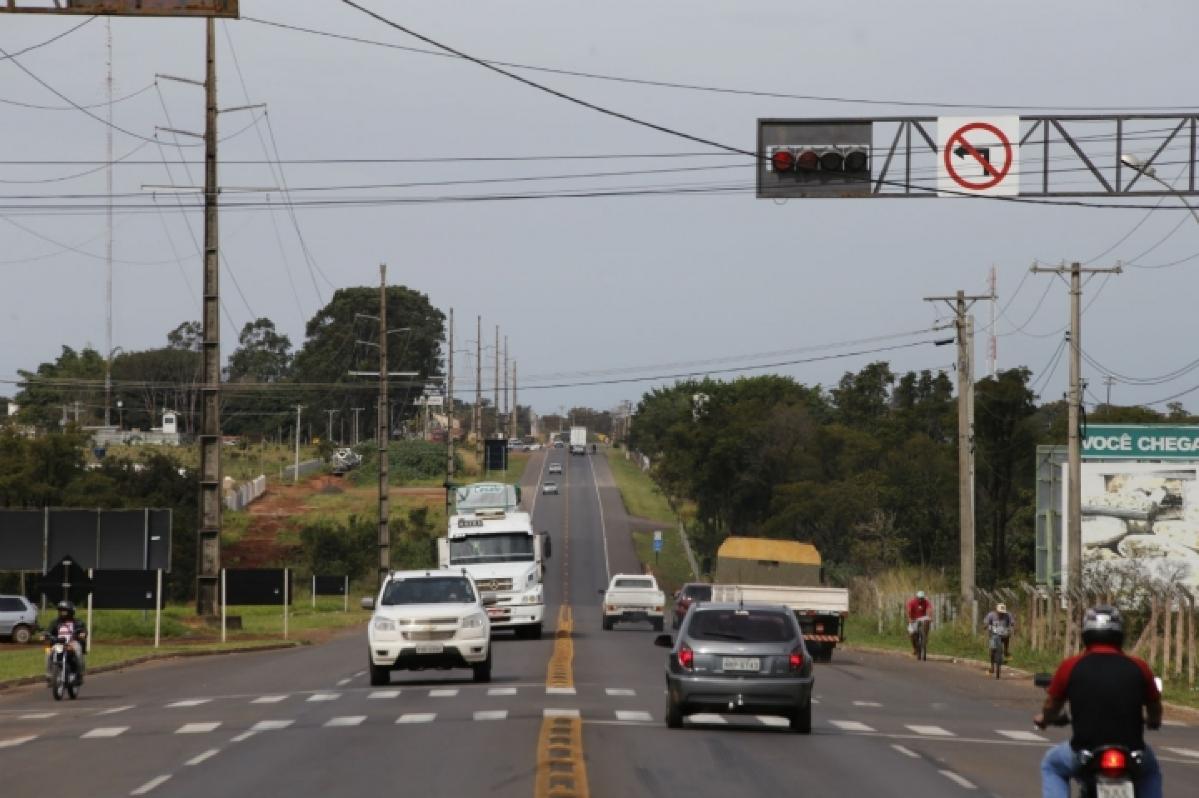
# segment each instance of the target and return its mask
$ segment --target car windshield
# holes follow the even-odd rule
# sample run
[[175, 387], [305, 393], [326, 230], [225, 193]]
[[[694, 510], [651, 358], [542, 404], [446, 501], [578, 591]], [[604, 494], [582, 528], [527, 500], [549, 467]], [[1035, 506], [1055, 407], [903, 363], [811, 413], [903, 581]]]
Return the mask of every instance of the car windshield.
[[472, 603], [476, 600], [469, 580], [461, 577], [425, 577], [396, 580], [389, 582], [382, 599], [382, 605], [406, 605], [452, 603]]
[[533, 539], [530, 534], [521, 532], [481, 535], [471, 535], [450, 540], [450, 558], [453, 563], [495, 562], [516, 562], [533, 560]]
[[643, 579], [617, 579], [613, 587], [617, 588], [652, 589], [654, 586], [653, 580]]
[[711, 601], [712, 589], [710, 585], [694, 585], [686, 588], [683, 594], [688, 598], [698, 601]]
[[781, 642], [795, 639], [794, 629], [787, 616], [777, 611], [762, 610], [709, 609], [694, 613], [686, 631], [688, 638], [711, 641], [734, 640], [754, 643]]

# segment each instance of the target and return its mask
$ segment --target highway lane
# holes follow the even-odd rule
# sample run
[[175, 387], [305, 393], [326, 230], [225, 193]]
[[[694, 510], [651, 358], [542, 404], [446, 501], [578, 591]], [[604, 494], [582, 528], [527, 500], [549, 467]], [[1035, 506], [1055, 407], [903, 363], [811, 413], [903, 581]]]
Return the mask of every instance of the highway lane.
[[[770, 790], [815, 794], [1029, 795], [1038, 793], [1037, 764], [1046, 743], [1031, 736], [1028, 718], [1039, 703], [1039, 693], [1020, 680], [998, 682], [967, 669], [882, 655], [838, 652], [832, 665], [818, 665], [814, 733], [806, 738], [775, 727], [772, 719], [714, 717], [679, 731], [663, 726], [663, 650], [653, 647], [649, 626], [601, 631], [598, 592], [611, 572], [639, 571], [617, 491], [603, 459], [552, 451], [536, 455], [524, 479], [526, 504], [533, 509], [536, 528], [550, 531], [555, 547], [547, 572], [547, 636], [538, 642], [496, 635], [494, 683], [474, 686], [467, 673], [396, 674], [386, 690], [367, 685], [361, 631], [306, 649], [165, 663], [91, 678], [79, 702], [54, 704], [43, 687], [0, 694], [0, 763], [5, 795], [35, 795], [46, 790], [46, 773], [81, 773], [84, 778], [55, 781], [56, 795], [210, 795], [215, 786], [231, 796], [269, 789], [316, 796], [387, 788], [430, 795], [537, 795], [538, 740], [554, 715], [578, 716], [590, 795], [721, 795]], [[1165, 762], [1168, 789], [1199, 777], [1199, 729], [1171, 727], [1151, 738]], [[554, 623], [564, 597], [573, 609], [571, 687], [547, 689], [546, 669], [555, 648]], [[564, 463], [563, 496], [540, 496], [536, 491], [549, 457]]]

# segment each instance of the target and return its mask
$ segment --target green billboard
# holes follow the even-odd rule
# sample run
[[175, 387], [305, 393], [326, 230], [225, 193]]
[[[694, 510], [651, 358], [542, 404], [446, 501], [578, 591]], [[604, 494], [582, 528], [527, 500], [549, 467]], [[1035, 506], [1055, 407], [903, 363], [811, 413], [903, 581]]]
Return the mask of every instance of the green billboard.
[[1199, 426], [1182, 426], [1139, 424], [1089, 424], [1083, 429], [1082, 446], [1083, 459], [1105, 460], [1188, 461], [1199, 460]]

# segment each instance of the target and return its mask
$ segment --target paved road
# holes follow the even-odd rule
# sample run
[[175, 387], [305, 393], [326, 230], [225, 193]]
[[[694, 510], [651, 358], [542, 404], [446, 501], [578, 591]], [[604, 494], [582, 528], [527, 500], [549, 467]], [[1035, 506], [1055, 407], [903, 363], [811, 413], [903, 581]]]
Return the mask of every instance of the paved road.
[[[546, 739], [574, 728], [573, 772], [587, 777], [562, 795], [629, 796], [837, 795], [1024, 796], [1039, 794], [1037, 764], [1048, 741], [1061, 733], [1033, 734], [1027, 720], [1038, 704], [1038, 693], [1022, 680], [996, 682], [966, 668], [881, 655], [839, 652], [833, 664], [818, 666], [813, 735], [793, 735], [772, 718], [696, 717], [681, 731], [663, 726], [662, 653], [647, 626], [601, 631], [598, 592], [610, 573], [638, 570], [618, 495], [604, 460], [552, 451], [536, 455], [524, 484], [537, 528], [551, 531], [555, 550], [547, 576], [547, 636], [538, 642], [497, 636], [493, 684], [475, 686], [467, 673], [396, 674], [386, 690], [368, 686], [361, 631], [314, 648], [164, 663], [92, 678], [79, 701], [55, 704], [44, 689], [23, 688], [0, 695], [0, 790], [4, 796], [194, 796], [267, 794], [321, 796], [378, 792], [435, 796], [547, 796]], [[1171, 726], [1152, 737], [1166, 769], [1167, 794], [1185, 795], [1199, 777], [1199, 727]], [[561, 496], [540, 496], [536, 491], [547, 456], [566, 465]], [[569, 686], [547, 687], [547, 666], [569, 650]], [[564, 598], [573, 611], [571, 637], [555, 640], [553, 632]]]

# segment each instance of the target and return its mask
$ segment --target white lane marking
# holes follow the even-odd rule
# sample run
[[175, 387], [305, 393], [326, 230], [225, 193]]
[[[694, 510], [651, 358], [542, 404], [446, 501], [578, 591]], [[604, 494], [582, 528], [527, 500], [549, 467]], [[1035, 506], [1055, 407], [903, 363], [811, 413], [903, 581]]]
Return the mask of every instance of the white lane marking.
[[1186, 723], [1181, 721], [1175, 720], [1163, 720], [1161, 725], [1172, 727], [1185, 727], [1188, 725]]
[[287, 720], [265, 720], [257, 722], [251, 727], [250, 731], [255, 732], [271, 731], [284, 729], [292, 725], [294, 721], [289, 719]]
[[875, 732], [874, 728], [862, 722], [849, 720], [830, 720], [829, 722], [834, 726], [843, 731], [856, 732]]
[[230, 742], [241, 742], [246, 740], [256, 735], [257, 732], [251, 730], [242, 733], [232, 738]]
[[611, 572], [604, 515], [602, 503], [602, 498], [599, 489], [598, 482], [592, 462], [589, 457], [587, 461], [591, 474], [596, 493], [603, 546], [605, 567], [605, 579], [611, 581]]
[[454, 697], [459, 694], [459, 690], [451, 688], [452, 689], [433, 689], [429, 691], [429, 698], [448, 697]]
[[546, 695], [576, 695], [576, 688], [572, 687], [547, 687], [545, 690]]
[[216, 755], [220, 752], [220, 749], [213, 748], [215, 749], [210, 749], [185, 762], [185, 766], [195, 766], [200, 764]]
[[709, 724], [724, 725], [728, 722], [724, 717], [718, 714], [713, 714], [702, 713], [690, 715], [687, 719], [692, 723], [701, 724]]
[[997, 733], [1010, 739], [1031, 742], [1048, 742], [1048, 739], [1034, 732], [1023, 730], [997, 730]]
[[[39, 712], [19, 715], [17, 719], [26, 720], [37, 720], [46, 719], [54, 717], [59, 713], [55, 712]], [[105, 713], [97, 713], [101, 715]]]
[[203, 698], [199, 699], [191, 699], [183, 700], [167, 704], [167, 708], [185, 708], [199, 706], [210, 702], [212, 700], [208, 698]]
[[920, 758], [920, 755], [904, 746], [897, 744], [893, 744], [891, 747], [898, 752], [910, 758]]
[[430, 723], [436, 719], [436, 713], [407, 713], [402, 715], [397, 719], [396, 724], [402, 724]]
[[920, 735], [944, 737], [950, 737], [957, 736], [953, 733], [938, 726], [924, 725], [915, 725], [905, 724], [906, 728]]
[[618, 697], [631, 697], [636, 696], [636, 691], [632, 689], [622, 688], [606, 688], [605, 692], [607, 696]]
[[486, 691], [488, 696], [511, 696], [517, 694], [517, 689], [513, 687], [502, 687], [498, 688], [490, 688]]
[[120, 735], [129, 729], [128, 725], [119, 727], [98, 727], [87, 732], [81, 735], [81, 739], [113, 738]]
[[758, 715], [760, 716], [756, 716], [758, 721], [764, 725], [777, 728], [790, 726], [790, 722], [787, 718], [776, 716]]
[[563, 717], [576, 718], [580, 717], [580, 710], [572, 708], [545, 708], [543, 711], [543, 717], [549, 718], [554, 717]]
[[821, 702], [821, 700], [817, 698], [813, 698], [812, 700], [811, 698], [811, 703], [815, 705], [819, 705]]
[[343, 678], [336, 683], [336, 686], [340, 687], [344, 686], [352, 681], [352, 678]]
[[652, 722], [653, 719], [651, 713], [644, 711], [622, 710], [616, 710], [615, 715], [618, 720], [634, 722]]
[[1169, 747], [1167, 750], [1183, 756], [1199, 759], [1199, 750]]
[[106, 709], [96, 713], [97, 716], [104, 716], [116, 714], [135, 708], [134, 704], [133, 705], [120, 706]]
[[484, 711], [476, 711], [472, 714], [475, 721], [497, 720], [503, 720], [507, 718], [508, 714], [508, 710], [488, 710]]
[[363, 670], [362, 671], [356, 672], [353, 676], [352, 678], [359, 678], [365, 675], [367, 671]]
[[309, 702], [326, 702], [336, 700], [340, 698], [340, 693], [315, 693], [306, 700]]
[[326, 727], [348, 727], [357, 726], [363, 723], [366, 719], [366, 715], [357, 715], [353, 716], [341, 716], [332, 718], [323, 725]]
[[883, 704], [875, 701], [856, 700], [852, 702], [854, 706], [863, 707], [869, 707], [878, 708], [883, 706]]
[[283, 695], [264, 695], [256, 698], [250, 703], [257, 704], [269, 704], [278, 703], [289, 697], [285, 694]]
[[169, 773], [165, 775], [161, 775], [147, 782], [140, 787], [130, 792], [130, 796], [138, 796], [146, 794], [153, 790], [167, 781], [172, 777]]
[[212, 732], [220, 726], [222, 722], [198, 722], [185, 724], [175, 731], [175, 734], [196, 734]]
[[0, 749], [16, 747], [36, 739], [38, 735], [31, 735], [27, 736], [0, 740]]
[[368, 699], [390, 699], [395, 698], [401, 695], [401, 690], [380, 690], [371, 692], [368, 696]]
[[977, 789], [976, 785], [963, 777], [951, 771], [945, 770], [938, 770], [941, 774], [961, 787], [968, 790], [973, 790]]

